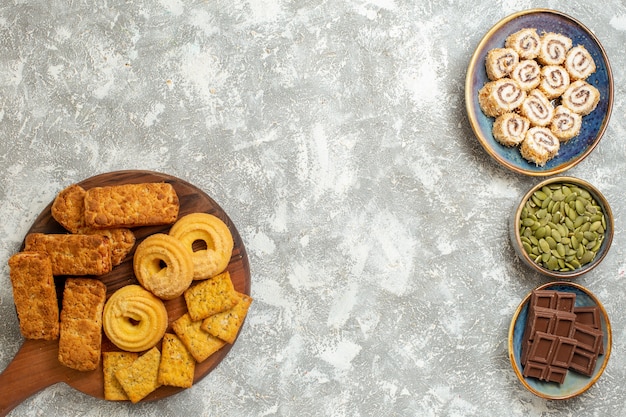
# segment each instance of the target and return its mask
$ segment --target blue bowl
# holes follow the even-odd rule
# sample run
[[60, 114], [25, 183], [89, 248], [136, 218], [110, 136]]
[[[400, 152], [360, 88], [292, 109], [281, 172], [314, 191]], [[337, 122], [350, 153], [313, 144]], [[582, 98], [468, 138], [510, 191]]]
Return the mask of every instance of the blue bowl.
[[569, 371], [563, 383], [546, 382], [533, 378], [527, 378], [523, 376], [521, 362], [521, 351], [523, 334], [526, 325], [530, 293], [525, 297], [515, 312], [509, 329], [508, 342], [509, 357], [514, 371], [523, 386], [536, 395], [545, 399], [559, 400], [572, 398], [585, 392], [599, 379], [607, 365], [610, 356], [612, 343], [612, 334], [610, 322], [606, 311], [600, 302], [589, 290], [578, 284], [567, 282], [552, 282], [537, 287], [538, 290], [551, 290], [575, 293], [576, 297], [575, 307], [590, 306], [598, 306], [601, 312], [600, 316], [604, 337], [604, 354], [599, 356], [595, 369], [591, 377]]
[[[466, 107], [470, 123], [477, 138], [489, 155], [502, 165], [515, 172], [532, 176], [547, 176], [563, 172], [579, 163], [592, 152], [599, 142], [607, 127], [612, 110], [614, 94], [613, 77], [607, 55], [595, 35], [580, 22], [560, 12], [546, 9], [532, 9], [513, 14], [503, 19], [487, 32], [479, 44], [470, 61], [466, 78], [465, 95]], [[595, 110], [583, 118], [581, 131], [576, 137], [561, 145], [558, 155], [543, 166], [539, 166], [526, 160], [521, 156], [518, 147], [506, 147], [495, 140], [492, 133], [494, 119], [487, 116], [482, 112], [478, 100], [478, 92], [489, 79], [486, 74], [485, 61], [488, 51], [494, 48], [503, 47], [506, 37], [524, 28], [536, 28], [538, 33], [549, 32], [560, 33], [571, 38], [574, 46], [583, 45], [591, 54], [596, 64], [597, 70], [586, 80], [600, 91], [600, 100]]]

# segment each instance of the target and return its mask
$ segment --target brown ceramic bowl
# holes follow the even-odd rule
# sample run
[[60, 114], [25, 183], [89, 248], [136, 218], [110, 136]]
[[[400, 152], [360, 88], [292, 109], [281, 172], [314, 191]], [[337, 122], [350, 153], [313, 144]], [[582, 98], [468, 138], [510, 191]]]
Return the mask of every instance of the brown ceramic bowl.
[[542, 398], [550, 400], [561, 400], [575, 397], [585, 392], [595, 384], [606, 368], [611, 353], [612, 339], [612, 332], [610, 322], [606, 310], [593, 293], [581, 285], [567, 281], [565, 282], [554, 282], [541, 285], [536, 290], [551, 290], [576, 294], [575, 307], [587, 307], [596, 306], [600, 309], [599, 320], [603, 334], [603, 353], [599, 355], [590, 376], [568, 370], [563, 383], [549, 382], [543, 381], [536, 378], [526, 377], [524, 375], [521, 357], [523, 335], [525, 330], [531, 293], [527, 294], [515, 312], [510, 325], [508, 337], [508, 348], [511, 364], [516, 375], [524, 387], [534, 394]]
[[[608, 252], [612, 242], [614, 231], [614, 221], [612, 211], [606, 198], [593, 186], [584, 180], [567, 176], [558, 176], [544, 180], [533, 187], [523, 196], [512, 217], [510, 232], [512, 244], [517, 254], [524, 264], [533, 270], [555, 279], [572, 279], [588, 272], [598, 266]], [[563, 185], [567, 185], [568, 189], [583, 190], [584, 195], [579, 204], [571, 197], [563, 196]], [[587, 201], [595, 202], [587, 209], [580, 211], [580, 204], [588, 206]], [[601, 211], [604, 216], [598, 229], [597, 216]], [[577, 224], [581, 221], [578, 217], [582, 217], [582, 225]]]

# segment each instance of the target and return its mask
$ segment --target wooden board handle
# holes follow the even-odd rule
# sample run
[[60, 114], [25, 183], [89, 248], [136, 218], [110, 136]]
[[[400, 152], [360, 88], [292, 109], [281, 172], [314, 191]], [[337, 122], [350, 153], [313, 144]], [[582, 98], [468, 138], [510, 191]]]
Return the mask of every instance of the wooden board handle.
[[62, 373], [59, 373], [57, 356], [58, 348], [58, 341], [46, 341], [26, 340], [13, 359], [0, 375], [0, 387], [4, 387], [3, 393], [0, 397], [0, 416], [5, 416], [15, 407], [30, 396], [47, 387], [62, 380]]

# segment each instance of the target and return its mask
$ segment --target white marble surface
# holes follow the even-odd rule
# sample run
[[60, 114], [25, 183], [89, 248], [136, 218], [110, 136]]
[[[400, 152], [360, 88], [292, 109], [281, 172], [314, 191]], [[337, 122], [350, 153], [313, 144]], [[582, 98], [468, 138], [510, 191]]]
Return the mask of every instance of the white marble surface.
[[[102, 172], [126, 169], [156, 170], [185, 179], [207, 192], [228, 212], [243, 238], [250, 257], [254, 303], [238, 341], [219, 367], [191, 389], [157, 402], [134, 405], [97, 400], [59, 383], [34, 395], [12, 411], [12, 416], [374, 416], [623, 415], [626, 411], [625, 301], [626, 194], [624, 78], [626, 31], [626, 7], [623, 2], [490, 0], [465, 1], [341, 0], [84, 1], [4, 0], [0, 5], [0, 369], [6, 368], [21, 344], [6, 262], [17, 249], [34, 219], [62, 187]], [[515, 204], [538, 179], [516, 175], [493, 163], [474, 137], [465, 114], [464, 81], [469, 58], [483, 34], [500, 19], [516, 11], [536, 7], [556, 8], [584, 22], [604, 44], [614, 70], [615, 103], [610, 125], [598, 148], [569, 174], [591, 181], [612, 203], [617, 229], [610, 253], [598, 268], [578, 280], [601, 298], [613, 322], [614, 349], [604, 375], [585, 395], [565, 402], [544, 401], [525, 390], [513, 374], [507, 354], [507, 331], [513, 312], [526, 293], [547, 279], [531, 273], [516, 259], [508, 238], [508, 219]], [[12, 389], [3, 385], [0, 396]]]

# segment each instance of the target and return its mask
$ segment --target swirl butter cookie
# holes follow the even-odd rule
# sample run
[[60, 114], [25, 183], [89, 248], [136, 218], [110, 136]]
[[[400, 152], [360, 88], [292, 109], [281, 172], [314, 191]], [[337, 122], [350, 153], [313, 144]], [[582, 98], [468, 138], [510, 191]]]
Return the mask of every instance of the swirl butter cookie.
[[103, 314], [103, 329], [109, 340], [119, 348], [129, 352], [141, 352], [149, 349], [156, 345], [162, 338], [168, 325], [168, 314], [163, 302], [148, 291], [138, 285], [128, 285], [117, 290], [105, 304]]
[[178, 297], [189, 287], [193, 279], [193, 265], [190, 254], [185, 245], [177, 239], [165, 233], [159, 233], [148, 236], [137, 246], [133, 260], [133, 267], [136, 278], [143, 287], [161, 299], [168, 300]]
[[[226, 224], [217, 217], [206, 213], [193, 213], [180, 218], [172, 227], [169, 234], [183, 243], [183, 244], [192, 255], [194, 275], [195, 280], [205, 279], [213, 277], [225, 270], [230, 260], [234, 244], [231, 232]], [[193, 246], [195, 242], [203, 242], [203, 248], [194, 251]]]

